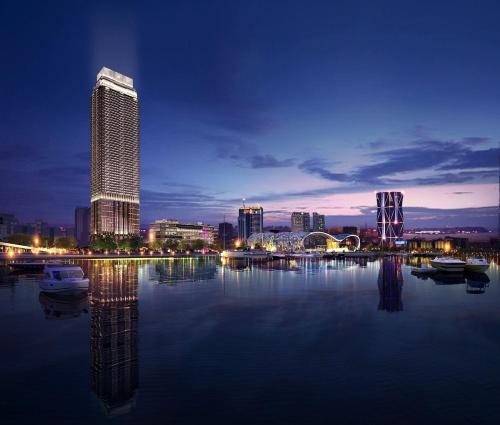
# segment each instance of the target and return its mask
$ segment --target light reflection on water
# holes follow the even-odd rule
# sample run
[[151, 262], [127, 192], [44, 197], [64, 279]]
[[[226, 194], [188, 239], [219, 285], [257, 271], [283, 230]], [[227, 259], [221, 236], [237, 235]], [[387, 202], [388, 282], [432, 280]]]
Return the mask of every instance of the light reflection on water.
[[369, 413], [370, 423], [416, 423], [451, 420], [455, 423], [493, 423], [500, 413], [497, 401], [500, 395], [500, 360], [498, 264], [493, 262], [487, 274], [439, 274], [418, 278], [410, 273], [410, 265], [420, 265], [421, 260], [393, 257], [378, 259], [279, 261], [264, 263], [233, 262], [223, 265], [211, 259], [77, 261], [90, 279], [89, 296], [59, 297], [38, 292], [38, 275], [13, 274], [0, 267], [0, 315], [4, 350], [0, 352], [4, 371], [4, 423], [106, 423], [110, 418], [121, 423], [149, 423], [158, 422], [192, 423], [213, 419], [222, 422], [254, 423], [259, 422], [313, 423], [318, 422], [363, 423]]

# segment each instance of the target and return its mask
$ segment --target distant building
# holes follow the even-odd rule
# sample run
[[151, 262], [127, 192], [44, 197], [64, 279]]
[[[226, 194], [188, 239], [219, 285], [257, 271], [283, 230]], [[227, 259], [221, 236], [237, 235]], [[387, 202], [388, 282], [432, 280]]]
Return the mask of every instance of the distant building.
[[292, 212], [291, 217], [291, 232], [310, 232], [311, 229], [310, 214], [305, 212]]
[[376, 194], [377, 204], [377, 227], [378, 235], [382, 244], [394, 245], [395, 240], [402, 238], [404, 229], [403, 206], [403, 192], [379, 192]]
[[342, 233], [349, 234], [358, 234], [358, 228], [355, 226], [343, 226], [342, 229]]
[[140, 169], [139, 154], [139, 110], [137, 94], [132, 79], [107, 68], [103, 67], [97, 76], [91, 99], [91, 235], [111, 235], [118, 238], [133, 235], [139, 235], [140, 212], [139, 199], [139, 173]]
[[89, 246], [90, 224], [90, 207], [77, 207], [75, 210], [74, 226], [75, 238], [79, 247], [85, 247]]
[[0, 240], [6, 240], [10, 236], [16, 233], [16, 226], [18, 225], [18, 221], [16, 217], [12, 214], [0, 213]]
[[248, 237], [254, 233], [261, 233], [263, 230], [263, 208], [260, 206], [253, 206], [245, 207], [245, 206], [239, 209], [238, 226], [238, 235], [239, 239], [246, 243]]
[[[314, 231], [321, 232], [326, 232], [325, 217], [324, 215], [313, 212], [313, 226], [312, 230]], [[349, 232], [343, 232], [346, 233], [351, 233]]]
[[234, 231], [233, 225], [231, 223], [223, 222], [224, 223], [219, 223], [218, 230], [218, 237], [221, 242], [221, 246], [224, 250], [225, 249], [231, 248]]
[[453, 250], [466, 249], [468, 248], [468, 238], [462, 238], [444, 237], [446, 238], [430, 239], [418, 238], [408, 239], [406, 242], [407, 249], [410, 251], [441, 251], [448, 252]]
[[170, 239], [179, 241], [183, 240], [187, 241], [202, 240], [211, 246], [215, 240], [216, 230], [214, 226], [202, 223], [190, 224], [185, 224], [181, 223], [177, 220], [171, 219], [162, 219], [160, 220], [156, 220], [149, 228], [149, 242], [160, 241], [164, 242]]

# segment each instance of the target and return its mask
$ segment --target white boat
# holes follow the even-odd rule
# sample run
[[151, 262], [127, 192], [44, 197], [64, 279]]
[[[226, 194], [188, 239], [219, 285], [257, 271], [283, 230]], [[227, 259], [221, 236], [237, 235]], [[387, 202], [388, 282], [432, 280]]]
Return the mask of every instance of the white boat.
[[221, 258], [232, 259], [243, 259], [262, 260], [269, 259], [270, 255], [265, 251], [258, 251], [230, 250], [226, 250], [221, 253]]
[[435, 268], [441, 271], [448, 272], [463, 272], [466, 264], [466, 262], [452, 257], [437, 257], [431, 260], [431, 265]]
[[485, 272], [489, 267], [489, 261], [484, 258], [467, 258], [465, 266], [465, 270], [467, 271], [478, 272]]
[[39, 286], [40, 290], [47, 293], [70, 294], [75, 294], [87, 292], [89, 287], [89, 279], [84, 277], [84, 274], [82, 270], [78, 265], [68, 264], [47, 264], [44, 269], [44, 279], [40, 281]]

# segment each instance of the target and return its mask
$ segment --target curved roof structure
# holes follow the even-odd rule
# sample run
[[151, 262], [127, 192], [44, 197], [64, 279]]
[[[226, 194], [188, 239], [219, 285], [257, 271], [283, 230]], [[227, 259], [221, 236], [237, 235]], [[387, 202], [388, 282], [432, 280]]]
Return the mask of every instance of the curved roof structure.
[[338, 244], [339, 244], [350, 238], [354, 239], [355, 243], [355, 250], [360, 250], [360, 239], [357, 235], [351, 234], [343, 234], [333, 235], [323, 232], [283, 232], [277, 233], [265, 232], [263, 233], [257, 233], [253, 234], [248, 238], [247, 243], [251, 245], [259, 244], [263, 247], [269, 250], [290, 251], [297, 251], [304, 250], [305, 246], [304, 242], [310, 237], [319, 236], [324, 237], [327, 241], [330, 240]]

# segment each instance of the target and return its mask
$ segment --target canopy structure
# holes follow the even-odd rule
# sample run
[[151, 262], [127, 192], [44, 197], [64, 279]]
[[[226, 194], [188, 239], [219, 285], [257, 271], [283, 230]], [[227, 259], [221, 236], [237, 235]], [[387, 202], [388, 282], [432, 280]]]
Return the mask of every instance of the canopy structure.
[[253, 234], [247, 239], [247, 244], [251, 247], [259, 246], [269, 251], [293, 252], [298, 251], [318, 251], [331, 252], [351, 250], [355, 251], [360, 249], [360, 240], [358, 236], [353, 234], [343, 234], [333, 235], [323, 232], [284, 232], [276, 233], [266, 232]]

